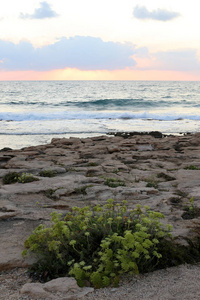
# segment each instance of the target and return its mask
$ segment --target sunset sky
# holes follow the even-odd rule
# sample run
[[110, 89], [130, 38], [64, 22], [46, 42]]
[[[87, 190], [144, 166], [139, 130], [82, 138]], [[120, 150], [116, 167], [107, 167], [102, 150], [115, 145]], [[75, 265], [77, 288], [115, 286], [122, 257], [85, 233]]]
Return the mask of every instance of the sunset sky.
[[200, 80], [200, 20], [199, 16], [200, 2], [196, 0], [185, 1], [181, 0], [103, 0], [99, 1], [95, 0], [49, 0], [45, 1], [29, 0], [6, 0], [1, 7], [0, 16], [0, 80]]

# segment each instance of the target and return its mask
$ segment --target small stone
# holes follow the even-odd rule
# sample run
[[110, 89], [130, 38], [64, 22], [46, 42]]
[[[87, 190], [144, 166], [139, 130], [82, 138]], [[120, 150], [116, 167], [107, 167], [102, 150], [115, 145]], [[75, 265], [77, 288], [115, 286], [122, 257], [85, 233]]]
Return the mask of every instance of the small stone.
[[63, 292], [68, 292], [70, 290], [75, 290], [75, 289], [79, 290], [79, 288], [77, 284], [75, 279], [71, 277], [62, 277], [55, 279], [48, 282], [44, 284], [44, 289], [51, 292], [58, 292], [56, 291]]
[[27, 283], [21, 288], [20, 293], [23, 294], [28, 295], [32, 297], [42, 298], [49, 299], [53, 299], [58, 300], [56, 299], [65, 300], [74, 300], [81, 299], [86, 295], [94, 291], [94, 289], [89, 287], [82, 288], [78, 287], [78, 286], [75, 279], [70, 277], [62, 277], [50, 281], [44, 284], [38, 283]]
[[42, 284], [38, 283], [28, 283], [24, 285], [20, 291], [21, 294], [27, 294], [34, 297], [41, 297], [52, 299], [52, 295], [51, 297], [50, 293], [46, 292], [43, 288]]

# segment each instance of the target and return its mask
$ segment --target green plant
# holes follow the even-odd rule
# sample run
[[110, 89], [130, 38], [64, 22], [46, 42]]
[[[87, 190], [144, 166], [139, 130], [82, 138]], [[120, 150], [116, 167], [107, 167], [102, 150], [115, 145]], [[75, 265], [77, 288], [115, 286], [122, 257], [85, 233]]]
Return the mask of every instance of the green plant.
[[187, 166], [183, 169], [190, 170], [200, 170], [200, 168], [194, 165], [189, 165], [191, 166]]
[[67, 167], [66, 170], [66, 172], [78, 172], [76, 171], [78, 170], [73, 167]]
[[172, 205], [177, 205], [181, 203], [181, 198], [179, 197], [172, 197], [169, 199]]
[[158, 181], [152, 178], [145, 180], [147, 182], [146, 187], [152, 187], [156, 189], [158, 188]]
[[86, 173], [86, 177], [91, 177], [96, 176], [93, 174], [95, 174], [94, 170], [88, 170]]
[[105, 180], [104, 184], [110, 187], [114, 188], [120, 186], [125, 186], [125, 182], [119, 179], [111, 178], [105, 178]]
[[112, 173], [117, 174], [119, 171], [119, 169], [114, 169], [112, 172]]
[[86, 195], [87, 194], [86, 190], [88, 187], [92, 187], [94, 185], [83, 185], [85, 186], [79, 187], [74, 189], [74, 193], [78, 194], [82, 194]]
[[163, 178], [167, 181], [171, 181], [176, 180], [176, 178], [162, 172], [160, 173], [158, 173], [157, 176], [159, 178]]
[[53, 194], [55, 193], [56, 189], [49, 189], [44, 191], [45, 196], [51, 199], [55, 199], [56, 198]]
[[189, 201], [189, 205], [186, 205], [184, 209], [186, 211], [182, 214], [182, 218], [185, 219], [192, 219], [196, 217], [200, 216], [200, 208], [195, 205], [194, 202], [194, 197], [191, 197]]
[[35, 177], [31, 174], [23, 173], [11, 172], [9, 173], [4, 176], [3, 177], [3, 183], [6, 184], [17, 183], [15, 182], [22, 183], [26, 183], [36, 181], [40, 180], [39, 179]]
[[98, 205], [94, 207], [87, 206], [83, 208], [74, 207], [71, 212], [63, 217], [62, 214], [52, 213], [52, 225], [46, 229], [43, 225], [38, 226], [25, 242], [25, 249], [22, 254], [24, 256], [31, 253], [36, 255], [38, 259], [37, 263], [31, 267], [31, 272], [45, 280], [68, 274], [75, 277], [79, 285], [83, 286], [85, 281], [89, 281], [96, 288], [107, 286], [111, 284], [116, 285], [119, 280], [121, 275], [125, 273], [132, 274], [140, 272], [144, 272], [155, 269], [162, 255], [160, 251], [160, 243], [163, 239], [170, 238], [170, 226], [165, 227], [160, 223], [160, 219], [165, 217], [161, 213], [152, 211], [146, 206], [143, 210], [139, 204], [135, 209], [128, 211], [126, 200], [121, 205], [117, 204], [110, 198], [105, 206]]
[[19, 174], [17, 178], [17, 182], [22, 183], [27, 183], [35, 181], [38, 181], [39, 179], [33, 176], [31, 175], [33, 174], [21, 173], [23, 174]]
[[86, 165], [89, 167], [94, 167], [99, 165], [95, 162], [90, 162]]
[[161, 164], [160, 164], [155, 165], [159, 168], [163, 168], [165, 167]]
[[46, 177], [55, 177], [57, 173], [56, 171], [50, 170], [42, 170], [39, 174], [39, 176]]
[[188, 193], [182, 190], [177, 190], [176, 189], [175, 194], [181, 197], [183, 197], [183, 198], [188, 196]]
[[3, 179], [3, 184], [9, 184], [16, 183], [17, 181], [17, 179], [19, 175], [19, 173], [15, 172], [9, 172], [9, 173], [3, 176], [2, 181]]

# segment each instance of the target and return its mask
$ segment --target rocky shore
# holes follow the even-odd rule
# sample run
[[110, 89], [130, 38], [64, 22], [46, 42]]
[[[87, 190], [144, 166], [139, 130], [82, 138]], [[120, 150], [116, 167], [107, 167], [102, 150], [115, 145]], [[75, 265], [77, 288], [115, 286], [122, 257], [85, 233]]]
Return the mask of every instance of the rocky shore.
[[[162, 212], [165, 216], [164, 223], [173, 225], [173, 236], [191, 236], [192, 230], [199, 221], [198, 212], [193, 218], [185, 212], [191, 205], [190, 199], [193, 198], [192, 206], [198, 211], [200, 204], [200, 133], [175, 136], [164, 136], [160, 134], [131, 134], [112, 136], [103, 136], [87, 138], [52, 139], [50, 144], [24, 148], [19, 150], [12, 150], [6, 147], [0, 151], [0, 278], [2, 282], [17, 268], [26, 268], [32, 261], [22, 259], [21, 253], [25, 239], [29, 236], [33, 229], [40, 224], [49, 224], [50, 214], [54, 210], [65, 214], [72, 206], [96, 205], [98, 203], [104, 204], [109, 197], [117, 201], [127, 200], [130, 209], [137, 204], [148, 205], [151, 209]], [[19, 182], [7, 184], [2, 179], [11, 172], [23, 173], [25, 177], [31, 175], [39, 180], [27, 183]], [[15, 299], [10, 291], [9, 296], [0, 299]], [[54, 299], [79, 299], [68, 296], [72, 298], [51, 298]], [[87, 299], [95, 299], [95, 297], [88, 294]], [[6, 287], [2, 291], [1, 295], [5, 295]], [[180, 299], [171, 297], [161, 299]], [[73, 297], [86, 297], [82, 295]], [[32, 299], [19, 297], [19, 299]], [[49, 299], [40, 297], [36, 299]], [[129, 298], [133, 299], [144, 299], [142, 298]], [[159, 299], [157, 298], [145, 298], [149, 299]]]

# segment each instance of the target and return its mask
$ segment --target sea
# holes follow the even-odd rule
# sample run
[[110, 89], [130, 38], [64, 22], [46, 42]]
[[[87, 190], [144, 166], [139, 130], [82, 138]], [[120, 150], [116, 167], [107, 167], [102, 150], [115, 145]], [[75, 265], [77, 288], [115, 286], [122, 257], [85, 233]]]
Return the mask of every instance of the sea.
[[0, 81], [0, 149], [7, 147], [14, 149], [20, 149], [24, 147], [45, 144], [51, 142], [51, 138], [88, 137], [103, 135], [108, 133], [137, 131], [142, 132], [159, 131], [165, 134], [176, 134], [194, 133], [200, 131], [200, 82], [192, 81], [81, 81]]

